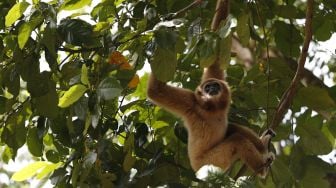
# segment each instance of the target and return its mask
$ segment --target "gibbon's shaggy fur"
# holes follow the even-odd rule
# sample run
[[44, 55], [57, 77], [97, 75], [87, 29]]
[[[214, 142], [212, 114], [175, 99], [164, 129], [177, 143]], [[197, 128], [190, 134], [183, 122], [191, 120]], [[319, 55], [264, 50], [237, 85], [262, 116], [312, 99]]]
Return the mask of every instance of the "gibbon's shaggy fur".
[[228, 126], [228, 114], [231, 97], [231, 93], [227, 84], [224, 80], [224, 74], [218, 63], [215, 63], [204, 70], [203, 77], [201, 82], [194, 92], [186, 89], [170, 86], [165, 83], [158, 80], [151, 74], [148, 85], [148, 97], [157, 105], [183, 118], [185, 126], [188, 132], [188, 153], [191, 165], [194, 171], [199, 170], [202, 166], [210, 164], [220, 167], [224, 170], [229, 169], [233, 162], [239, 159], [256, 172], [259, 176], [264, 177], [267, 175], [269, 164], [274, 160], [274, 154], [268, 151], [268, 146], [273, 133], [265, 132], [260, 138], [251, 130], [243, 126], [233, 125]]

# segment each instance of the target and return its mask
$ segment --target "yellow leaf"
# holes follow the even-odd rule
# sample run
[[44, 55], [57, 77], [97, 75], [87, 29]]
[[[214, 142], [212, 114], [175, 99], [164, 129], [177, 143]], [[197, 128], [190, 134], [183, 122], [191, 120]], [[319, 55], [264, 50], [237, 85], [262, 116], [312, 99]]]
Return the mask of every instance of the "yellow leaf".
[[23, 168], [17, 172], [13, 174], [12, 178], [11, 179], [15, 181], [23, 181], [28, 179], [32, 177], [36, 174], [43, 168], [44, 168], [51, 163], [42, 161], [39, 161], [32, 163]]
[[127, 86], [132, 89], [136, 87], [138, 86], [136, 85], [138, 85], [140, 80], [138, 75], [136, 73], [130, 82], [129, 82]]

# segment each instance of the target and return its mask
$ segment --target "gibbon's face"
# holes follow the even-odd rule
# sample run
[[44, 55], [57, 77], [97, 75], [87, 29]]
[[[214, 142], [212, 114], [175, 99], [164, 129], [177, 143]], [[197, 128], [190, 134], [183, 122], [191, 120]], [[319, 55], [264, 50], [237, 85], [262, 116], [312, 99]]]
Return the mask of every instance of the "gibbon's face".
[[212, 78], [205, 81], [198, 86], [195, 92], [196, 98], [201, 107], [202, 107], [206, 110], [211, 111], [216, 110], [227, 109], [228, 106], [230, 101], [230, 92], [228, 87], [225, 81]]

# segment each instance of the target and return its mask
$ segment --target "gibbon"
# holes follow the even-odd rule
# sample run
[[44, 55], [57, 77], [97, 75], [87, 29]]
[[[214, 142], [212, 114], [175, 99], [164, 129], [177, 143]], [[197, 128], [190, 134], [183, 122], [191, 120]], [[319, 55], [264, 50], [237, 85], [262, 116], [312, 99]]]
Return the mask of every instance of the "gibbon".
[[220, 67], [219, 63], [217, 61], [204, 70], [201, 82], [194, 92], [186, 89], [174, 87], [167, 84], [156, 79], [155, 75], [152, 73], [149, 79], [147, 93], [149, 98], [157, 105], [182, 118], [188, 133], [188, 154], [193, 171], [198, 171], [202, 166], [211, 164], [219, 167], [226, 171], [236, 160], [240, 159], [250, 168], [261, 177], [266, 177], [269, 165], [274, 159], [274, 154], [268, 150], [270, 140], [273, 135], [273, 131], [266, 131], [260, 138], [251, 130], [245, 127], [237, 125], [232, 125], [228, 126], [228, 114], [231, 97], [229, 86], [224, 80], [224, 72]]

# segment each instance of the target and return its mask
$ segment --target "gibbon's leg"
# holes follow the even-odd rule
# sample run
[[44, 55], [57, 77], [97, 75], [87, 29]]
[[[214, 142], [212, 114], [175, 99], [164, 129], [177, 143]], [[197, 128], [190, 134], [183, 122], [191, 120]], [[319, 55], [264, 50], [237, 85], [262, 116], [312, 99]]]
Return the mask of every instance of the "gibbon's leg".
[[228, 129], [227, 136], [237, 133], [241, 135], [252, 142], [254, 144], [258, 151], [262, 153], [267, 152], [268, 145], [265, 145], [265, 144], [262, 139], [257, 136], [257, 134], [250, 129], [246, 127], [240, 125], [234, 124], [229, 124]]
[[158, 80], [157, 80], [153, 74], [151, 74], [149, 80], [148, 84], [147, 93], [148, 97], [156, 104], [177, 115], [184, 115], [193, 108], [194, 104], [196, 104], [194, 94], [192, 91], [181, 88], [178, 88], [170, 86], [165, 83]]
[[235, 160], [240, 159], [250, 168], [260, 176], [265, 176], [267, 173], [267, 168], [265, 168], [270, 154], [263, 154], [259, 152], [253, 143], [242, 135], [238, 134], [233, 134], [228, 137], [220, 144], [204, 154], [202, 158], [202, 165], [208, 164], [212, 164], [220, 167], [224, 170], [227, 170]]

